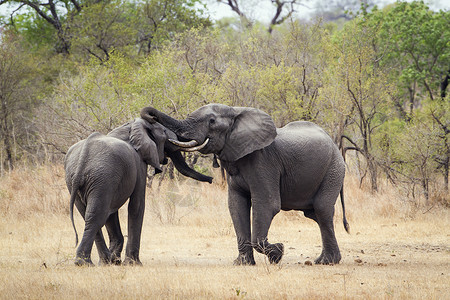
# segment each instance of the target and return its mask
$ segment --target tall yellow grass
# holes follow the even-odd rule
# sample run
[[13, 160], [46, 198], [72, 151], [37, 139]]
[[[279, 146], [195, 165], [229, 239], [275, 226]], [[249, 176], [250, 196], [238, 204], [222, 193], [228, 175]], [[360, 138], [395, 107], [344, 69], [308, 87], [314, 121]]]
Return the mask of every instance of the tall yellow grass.
[[[437, 206], [422, 206], [404, 196], [388, 184], [381, 185], [379, 194], [372, 194], [362, 186], [360, 190], [358, 180], [350, 175], [346, 177], [345, 190], [347, 214], [351, 227], [351, 235], [344, 232], [340, 202], [336, 206], [336, 233], [343, 257], [341, 264], [333, 266], [306, 265], [321, 253], [321, 241], [318, 226], [297, 212], [282, 212], [275, 217], [269, 235], [269, 241], [285, 243], [285, 256], [279, 265], [270, 265], [263, 255], [255, 254], [257, 265], [253, 267], [236, 267], [231, 264], [237, 253], [235, 235], [227, 207], [227, 192], [224, 185], [199, 183], [189, 179], [163, 182], [160, 189], [154, 188], [148, 190], [140, 256], [144, 267], [105, 266], [90, 268], [80, 268], [73, 265], [74, 249], [74, 235], [68, 214], [69, 195], [64, 182], [64, 172], [61, 166], [43, 166], [32, 169], [19, 169], [0, 179], [0, 299], [96, 298], [101, 299], [121, 298], [182, 299], [322, 299], [326, 298], [401, 299], [450, 299], [450, 216], [448, 208]], [[120, 211], [122, 228], [126, 236], [126, 205]], [[76, 226], [80, 232], [85, 224], [76, 212]], [[98, 259], [94, 246], [93, 259]]]

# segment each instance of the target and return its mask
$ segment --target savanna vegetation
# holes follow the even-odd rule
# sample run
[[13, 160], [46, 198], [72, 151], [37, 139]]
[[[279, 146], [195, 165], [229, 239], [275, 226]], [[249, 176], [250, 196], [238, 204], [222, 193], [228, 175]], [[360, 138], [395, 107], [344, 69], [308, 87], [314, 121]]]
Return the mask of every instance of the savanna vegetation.
[[[225, 297], [328, 298], [332, 297], [439, 298], [448, 294], [449, 250], [448, 246], [450, 142], [450, 12], [432, 10], [422, 1], [401, 1], [380, 8], [364, 0], [362, 5], [331, 10], [335, 1], [330, 1], [329, 11], [307, 21], [294, 18], [300, 1], [274, 1], [273, 19], [267, 24], [253, 20], [243, 1], [218, 1], [236, 11], [236, 18], [212, 19], [207, 14], [209, 2], [200, 0], [153, 0], [137, 1], [115, 0], [0, 0], [0, 6], [11, 9], [1, 17], [0, 58], [0, 188], [2, 295], [11, 298], [85, 297], [220, 298]], [[305, 255], [298, 268], [298, 250], [290, 249], [281, 268], [258, 262], [259, 268], [228, 269], [235, 254], [232, 226], [226, 209], [226, 193], [218, 171], [213, 171], [210, 157], [187, 156], [188, 162], [202, 172], [214, 173], [216, 181], [211, 189], [188, 183], [189, 194], [180, 201], [179, 192], [187, 183], [168, 165], [165, 172], [154, 177], [150, 171], [148, 210], [152, 216], [143, 230], [143, 265], [156, 264], [157, 269], [144, 269], [138, 283], [162, 275], [162, 281], [148, 284], [159, 287], [150, 292], [132, 281], [139, 272], [129, 268], [90, 271], [83, 280], [73, 280], [82, 270], [72, 271], [72, 234], [68, 219], [68, 194], [63, 182], [62, 159], [69, 146], [95, 131], [105, 133], [137, 116], [142, 107], [150, 105], [177, 118], [184, 118], [190, 112], [207, 103], [257, 107], [269, 113], [279, 127], [293, 120], [307, 120], [320, 124], [341, 148], [348, 163], [346, 186], [350, 221], [357, 225], [353, 235], [362, 247], [351, 245], [356, 242], [337, 230], [344, 257], [342, 266], [320, 266], [320, 272], [304, 267], [304, 261], [312, 261], [317, 249], [297, 237], [299, 228], [319, 246], [320, 240], [317, 225], [293, 214], [282, 215], [274, 226], [287, 239], [298, 240], [293, 246]], [[212, 275], [205, 278], [204, 260], [186, 263], [183, 258], [204, 255], [209, 251], [227, 251], [211, 258], [224, 264], [205, 263]], [[310, 287], [302, 292], [278, 292], [280, 287], [291, 288], [286, 276]], [[186, 231], [192, 231], [203, 248], [197, 253], [195, 246], [182, 238]], [[121, 288], [105, 289], [109, 283], [131, 289], [132, 294]], [[323, 293], [313, 289], [317, 279], [324, 285]], [[398, 241], [387, 243], [382, 238], [394, 234]], [[101, 289], [96, 289], [92, 283], [102, 276]], [[153, 230], [166, 239], [150, 239]], [[305, 271], [309, 276], [308, 282], [300, 282]], [[170, 285], [174, 273], [178, 285]], [[58, 232], [51, 236], [43, 234], [54, 230]], [[261, 285], [267, 288], [267, 294], [257, 287]], [[213, 288], [204, 288], [219, 279]], [[215, 218], [210, 212], [221, 210]]]
[[327, 22], [319, 18], [306, 21], [292, 19], [295, 1], [276, 1], [281, 12], [269, 27], [254, 21], [250, 22], [237, 1], [230, 1], [231, 8], [240, 12], [241, 19], [212, 21], [205, 13], [207, 6], [200, 0], [128, 1], [2, 1], [1, 5], [9, 5], [16, 9], [3, 17], [0, 57], [1, 137], [1, 170], [3, 175], [19, 164], [32, 165], [59, 162], [69, 146], [94, 131], [106, 132], [135, 116], [141, 107], [151, 105], [176, 117], [184, 117], [189, 112], [204, 104], [215, 102], [241, 106], [254, 106], [270, 113], [279, 127], [293, 120], [310, 120], [324, 127], [349, 157], [357, 161], [356, 173], [362, 184], [369, 183], [373, 192], [378, 190], [379, 181], [385, 179], [414, 198], [447, 204], [450, 147], [449, 136], [450, 105], [448, 89], [450, 57], [450, 13], [442, 11], [432, 11], [421, 1], [395, 3], [381, 9], [363, 4], [356, 12], [348, 13], [346, 22]]

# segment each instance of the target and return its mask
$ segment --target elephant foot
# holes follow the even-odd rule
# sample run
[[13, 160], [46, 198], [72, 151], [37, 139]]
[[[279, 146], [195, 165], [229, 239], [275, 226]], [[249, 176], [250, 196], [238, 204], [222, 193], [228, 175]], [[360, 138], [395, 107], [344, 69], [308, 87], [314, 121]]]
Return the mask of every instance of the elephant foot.
[[239, 253], [238, 257], [234, 260], [233, 265], [237, 266], [240, 265], [255, 265], [255, 262], [254, 257], [252, 252], [248, 253]]
[[105, 266], [106, 265], [121, 265], [122, 262], [120, 256], [118, 257], [115, 255], [113, 254], [109, 257], [104, 257], [100, 258], [99, 263], [99, 265]]
[[121, 265], [122, 263], [120, 256], [112, 255], [111, 260], [110, 264], [111, 263], [113, 265]]
[[103, 265], [102, 266], [106, 265], [110, 265], [111, 263], [111, 256], [109, 253], [109, 255], [102, 257], [99, 259], [99, 265]]
[[323, 253], [315, 260], [315, 264], [332, 265], [337, 264], [340, 262], [341, 258], [341, 256], [339, 252], [335, 253]]
[[77, 266], [87, 266], [89, 267], [94, 266], [94, 265], [90, 258], [88, 258], [76, 257], [74, 263]]
[[265, 249], [265, 253], [267, 256], [271, 264], [277, 264], [282, 259], [284, 252], [284, 245], [281, 243], [274, 243], [276, 244], [271, 244]]
[[129, 257], [126, 257], [123, 263], [124, 265], [129, 266], [142, 266], [142, 264], [140, 260], [138, 259], [133, 259]]

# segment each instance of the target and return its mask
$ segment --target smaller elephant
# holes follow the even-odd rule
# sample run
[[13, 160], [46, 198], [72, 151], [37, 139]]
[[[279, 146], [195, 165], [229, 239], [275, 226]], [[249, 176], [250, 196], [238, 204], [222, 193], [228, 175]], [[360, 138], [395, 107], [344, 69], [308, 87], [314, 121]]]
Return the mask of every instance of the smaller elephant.
[[[145, 205], [145, 197], [147, 170], [148, 165], [154, 166], [156, 172], [161, 172], [161, 163], [167, 163], [166, 155], [171, 158], [175, 166], [182, 174], [200, 181], [212, 182], [212, 178], [199, 173], [189, 168], [185, 162], [178, 148], [167, 140], [176, 140], [175, 134], [151, 118], [143, 119], [139, 118], [113, 130], [107, 135], [96, 133], [91, 134], [88, 138], [73, 145], [66, 154], [64, 165], [66, 173], [66, 184], [71, 195], [70, 200], [70, 216], [76, 236], [76, 244], [78, 244], [78, 237], [73, 218], [73, 206], [75, 205], [85, 221], [85, 227], [82, 239], [77, 249], [75, 261], [75, 265], [92, 265], [91, 256], [92, 247], [95, 240], [101, 263], [121, 263], [121, 253], [123, 248], [124, 238], [121, 231], [118, 214], [118, 210], [129, 198], [128, 213], [128, 237], [126, 249], [126, 255], [124, 263], [141, 265], [139, 257], [140, 241]], [[110, 248], [107, 248], [101, 229], [105, 224], [110, 240]]]

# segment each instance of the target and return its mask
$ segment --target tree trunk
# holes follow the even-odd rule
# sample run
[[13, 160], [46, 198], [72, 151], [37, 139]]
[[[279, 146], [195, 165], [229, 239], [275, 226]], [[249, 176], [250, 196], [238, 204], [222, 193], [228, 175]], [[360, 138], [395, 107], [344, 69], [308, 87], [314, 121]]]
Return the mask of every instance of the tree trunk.
[[447, 152], [447, 156], [442, 166], [444, 170], [443, 174], [444, 176], [444, 189], [447, 194], [449, 190], [449, 173], [450, 157], [450, 153], [448, 150]]
[[369, 171], [371, 183], [371, 188], [372, 192], [378, 192], [377, 179], [377, 167], [375, 162], [374, 161], [373, 156], [372, 158], [369, 154], [369, 157], [366, 157]]
[[2, 118], [1, 135], [3, 136], [3, 140], [5, 147], [6, 157], [5, 162], [11, 172], [14, 168], [14, 165], [12, 151], [12, 145], [11, 136], [9, 131], [8, 118], [9, 116], [5, 101], [2, 101]]
[[423, 189], [426, 202], [427, 205], [429, 201], [429, 183], [427, 178], [423, 178], [422, 181], [422, 187]]
[[446, 90], [449, 84], [450, 76], [450, 70], [449, 70], [443, 80], [441, 81], [440, 86], [440, 91], [441, 97], [443, 100], [446, 96]]

